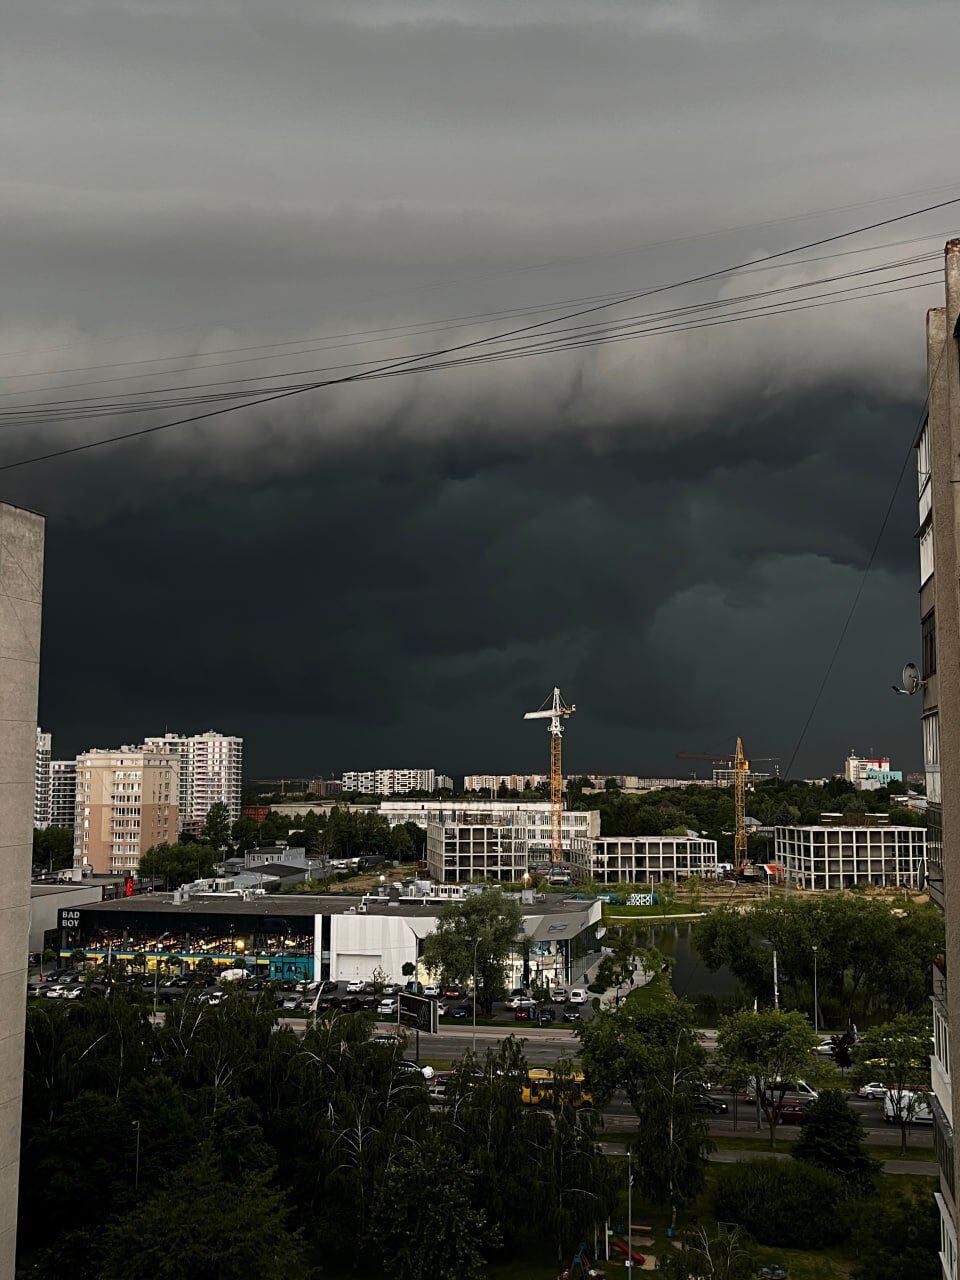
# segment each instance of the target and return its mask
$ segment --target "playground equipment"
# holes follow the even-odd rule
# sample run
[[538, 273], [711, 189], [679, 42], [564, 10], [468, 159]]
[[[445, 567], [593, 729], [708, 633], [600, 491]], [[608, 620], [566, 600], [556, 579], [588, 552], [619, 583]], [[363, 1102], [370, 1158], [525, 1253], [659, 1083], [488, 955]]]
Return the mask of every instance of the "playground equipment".
[[570, 1267], [561, 1274], [560, 1280], [603, 1280], [604, 1272], [592, 1266], [587, 1251], [587, 1245], [582, 1243], [572, 1262]]
[[615, 1235], [611, 1238], [610, 1247], [612, 1251], [625, 1257], [629, 1256], [635, 1266], [643, 1266], [646, 1260], [645, 1255], [635, 1249], [628, 1251], [627, 1241], [619, 1236]]

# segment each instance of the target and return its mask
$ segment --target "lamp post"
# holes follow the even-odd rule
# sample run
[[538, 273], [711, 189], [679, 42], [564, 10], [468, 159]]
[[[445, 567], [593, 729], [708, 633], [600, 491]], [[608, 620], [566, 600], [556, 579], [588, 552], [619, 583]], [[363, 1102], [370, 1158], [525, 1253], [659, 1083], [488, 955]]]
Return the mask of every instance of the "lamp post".
[[813, 961], [814, 995], [814, 1030], [817, 1035], [819, 1032], [818, 991], [818, 978], [817, 961], [818, 945], [812, 945]]
[[633, 1228], [632, 1219], [632, 1187], [633, 1183], [632, 1170], [632, 1152], [628, 1149], [627, 1159], [628, 1167], [628, 1212], [627, 1235], [627, 1254], [625, 1265], [628, 1268], [632, 1268], [633, 1264], [632, 1255], [632, 1232]]
[[779, 998], [778, 971], [777, 947], [773, 947], [772, 953], [773, 965], [773, 979], [774, 1007], [778, 1012], [780, 1007]]
[[472, 1052], [475, 1057], [476, 1053], [477, 1011], [477, 952], [480, 940], [479, 936], [475, 941], [473, 952], [473, 1023], [472, 1046]]
[[140, 1152], [140, 1121], [136, 1119], [133, 1123], [136, 1133], [135, 1156], [135, 1191], [138, 1190], [139, 1184]]

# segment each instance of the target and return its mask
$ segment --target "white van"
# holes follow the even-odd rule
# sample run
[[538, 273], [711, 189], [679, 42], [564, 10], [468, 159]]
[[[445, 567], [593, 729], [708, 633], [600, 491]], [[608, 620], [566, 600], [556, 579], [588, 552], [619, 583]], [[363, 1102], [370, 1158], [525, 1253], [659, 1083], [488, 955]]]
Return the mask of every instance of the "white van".
[[[928, 1104], [928, 1095], [924, 1094], [917, 1096], [912, 1092], [904, 1090], [898, 1095], [896, 1091], [887, 1090], [884, 1099], [884, 1119], [889, 1124], [899, 1124], [898, 1110], [909, 1117], [907, 1124], [933, 1124], [933, 1115]], [[900, 1106], [896, 1106], [899, 1100]]]

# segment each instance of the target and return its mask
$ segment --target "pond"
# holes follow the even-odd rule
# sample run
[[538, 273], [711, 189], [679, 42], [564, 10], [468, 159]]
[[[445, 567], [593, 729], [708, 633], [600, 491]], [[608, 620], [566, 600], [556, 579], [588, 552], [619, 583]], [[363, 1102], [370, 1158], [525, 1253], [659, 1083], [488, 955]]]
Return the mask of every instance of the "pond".
[[709, 970], [697, 952], [693, 942], [694, 923], [690, 922], [680, 922], [673, 924], [657, 924], [649, 926], [647, 933], [651, 944], [674, 960], [671, 979], [675, 994], [693, 999], [702, 995], [712, 995], [718, 997], [732, 996], [736, 993], [737, 985], [735, 977], [729, 969], [724, 967], [715, 972]]

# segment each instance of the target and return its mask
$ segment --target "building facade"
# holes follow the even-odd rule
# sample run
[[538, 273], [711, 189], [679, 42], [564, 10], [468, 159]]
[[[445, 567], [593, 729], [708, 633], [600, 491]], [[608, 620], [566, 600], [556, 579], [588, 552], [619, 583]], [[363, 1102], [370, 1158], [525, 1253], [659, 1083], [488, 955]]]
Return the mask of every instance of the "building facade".
[[73, 829], [75, 821], [76, 791], [76, 759], [69, 760], [51, 760], [50, 765], [50, 804], [49, 819], [50, 825]]
[[382, 769], [370, 771], [347, 771], [342, 774], [342, 788], [344, 792], [387, 796], [412, 792], [434, 792], [437, 788], [437, 777], [435, 769]]
[[181, 829], [196, 835], [202, 830], [210, 809], [216, 803], [225, 804], [231, 824], [239, 818], [241, 811], [243, 739], [211, 730], [199, 734], [185, 735], [171, 733], [144, 739], [144, 749], [165, 752], [176, 757], [179, 763], [177, 800]]
[[[551, 858], [551, 833], [550, 806], [547, 802], [499, 801], [454, 801], [426, 817], [428, 873], [439, 883], [467, 883], [480, 880], [519, 881], [531, 870], [549, 866]], [[561, 828], [564, 856], [574, 867], [589, 864], [591, 846], [600, 832], [600, 817], [596, 811], [563, 811]], [[398, 815], [397, 820], [424, 823], [424, 817]]]
[[36, 733], [35, 767], [34, 774], [34, 811], [33, 824], [35, 829], [41, 829], [51, 825], [51, 767], [52, 737], [50, 733], [43, 732], [38, 726]]
[[155, 844], [176, 842], [179, 829], [178, 802], [178, 757], [165, 750], [131, 747], [115, 750], [94, 750], [81, 754], [76, 760], [76, 799], [74, 833], [74, 869], [81, 872], [136, 874], [141, 854]]
[[0, 1267], [1, 1277], [14, 1277], [15, 1265], [26, 989], [37, 738], [37, 714], [44, 549], [44, 518], [36, 513], [0, 503], [0, 687], [4, 748], [0, 770], [0, 1017]]
[[862, 885], [921, 888], [926, 878], [926, 831], [923, 827], [882, 825], [860, 826], [824, 824], [807, 826], [793, 825], [775, 827], [775, 861], [783, 867], [786, 883], [812, 890], [840, 890]]
[[694, 876], [716, 879], [718, 872], [717, 842], [708, 838], [652, 836], [648, 837], [606, 837], [593, 840], [589, 847], [589, 859], [580, 865], [589, 878], [602, 884], [675, 882]]
[[464, 791], [469, 792], [485, 793], [494, 798], [501, 787], [509, 791], [522, 792], [526, 790], [535, 790], [539, 787], [548, 785], [549, 781], [547, 775], [535, 774], [476, 774], [464, 776]]
[[[207, 959], [220, 969], [244, 967], [265, 976], [367, 981], [380, 969], [390, 982], [405, 983], [404, 964], [412, 963], [423, 981], [429, 976], [422, 963], [424, 940], [435, 930], [442, 904], [459, 895], [393, 894], [382, 897], [283, 895], [250, 898], [200, 895], [177, 901], [167, 894], [145, 895], [71, 907], [60, 912], [60, 956], [65, 960], [78, 948], [94, 961], [110, 954], [119, 961], [145, 960], [148, 969], [174, 955], [188, 969]], [[583, 975], [599, 960], [601, 904], [548, 895], [539, 903], [531, 896], [521, 902], [521, 926], [507, 972], [508, 986], [533, 981], [550, 986], [583, 982]]]
[[955, 1163], [954, 1116], [960, 1113], [960, 1071], [954, 1083], [951, 1068], [960, 1053], [960, 981], [949, 973], [960, 955], [960, 683], [956, 676], [960, 662], [960, 610], [957, 591], [960, 536], [960, 493], [956, 483], [960, 436], [960, 351], [957, 328], [960, 317], [960, 241], [952, 240], [945, 246], [945, 306], [928, 312], [926, 331], [928, 382], [927, 415], [917, 438], [918, 524], [920, 587], [921, 724], [927, 801], [928, 887], [932, 900], [945, 912], [946, 953], [933, 967], [934, 1046], [931, 1061], [935, 1149], [940, 1170], [940, 1185], [936, 1198], [941, 1220], [941, 1266], [946, 1280], [955, 1280], [957, 1273], [957, 1183]]

